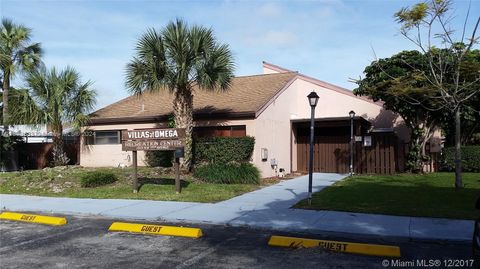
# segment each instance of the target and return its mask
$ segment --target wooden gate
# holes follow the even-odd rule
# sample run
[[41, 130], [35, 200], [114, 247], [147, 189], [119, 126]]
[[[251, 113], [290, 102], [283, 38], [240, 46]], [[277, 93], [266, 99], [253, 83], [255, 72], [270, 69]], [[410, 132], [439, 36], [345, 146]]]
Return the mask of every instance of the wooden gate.
[[[343, 136], [317, 136], [314, 140], [314, 148], [313, 155], [314, 153], [313, 169], [315, 172], [338, 173], [347, 173], [349, 170], [349, 137]], [[297, 169], [300, 171], [308, 171], [309, 153], [309, 137], [305, 136], [297, 137]]]
[[[372, 145], [368, 147], [364, 147], [362, 142], [355, 142], [354, 169], [355, 173], [360, 174], [390, 174], [398, 171], [398, 160], [400, 157], [397, 150], [397, 139], [394, 133], [372, 133], [367, 135], [372, 137]], [[338, 173], [349, 173], [350, 161], [350, 136], [316, 136], [314, 142], [314, 156], [313, 169], [315, 172]], [[299, 136], [297, 139], [297, 170], [304, 172], [308, 171], [309, 151], [309, 136]]]
[[399, 158], [397, 148], [397, 138], [394, 133], [372, 133], [368, 135], [371, 136], [372, 142], [371, 146], [366, 147], [358, 141], [355, 146], [354, 165], [354, 171], [358, 174], [392, 174], [399, 170], [397, 164]]

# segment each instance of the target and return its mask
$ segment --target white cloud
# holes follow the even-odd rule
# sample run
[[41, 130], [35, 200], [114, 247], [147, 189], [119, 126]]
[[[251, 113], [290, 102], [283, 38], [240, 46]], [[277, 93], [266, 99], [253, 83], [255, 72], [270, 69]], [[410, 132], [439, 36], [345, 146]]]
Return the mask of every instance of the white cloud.
[[280, 46], [294, 45], [298, 42], [298, 38], [296, 34], [292, 32], [286, 31], [269, 31], [263, 36], [263, 41], [268, 44], [276, 44]]
[[276, 3], [272, 2], [270, 2], [261, 6], [258, 10], [258, 14], [261, 16], [269, 18], [276, 17], [278, 17], [282, 15], [283, 9], [281, 6]]

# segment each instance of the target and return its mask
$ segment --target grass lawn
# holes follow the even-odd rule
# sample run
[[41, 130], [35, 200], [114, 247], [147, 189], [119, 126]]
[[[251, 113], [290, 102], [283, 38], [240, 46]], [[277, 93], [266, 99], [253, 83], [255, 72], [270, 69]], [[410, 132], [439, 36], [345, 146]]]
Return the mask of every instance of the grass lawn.
[[300, 202], [294, 207], [298, 208], [320, 210], [330, 210], [354, 212], [409, 216], [434, 217], [461, 219], [475, 219], [479, 217], [480, 213], [474, 208], [476, 199], [480, 196], [480, 173], [463, 173], [464, 188], [456, 191], [454, 187], [454, 173], [432, 173], [423, 175], [409, 174], [385, 175], [360, 175], [351, 177], [336, 183], [313, 195], [312, 205], [308, 206], [306, 199]]
[[[0, 173], [0, 193], [7, 194], [21, 194], [45, 196], [85, 198], [141, 199], [171, 201], [216, 202], [228, 199], [260, 188], [278, 182], [274, 180], [262, 180], [260, 185], [246, 184], [211, 184], [198, 181], [187, 175], [182, 175], [182, 194], [175, 194], [174, 175], [170, 172], [164, 169], [144, 167], [139, 167], [139, 182], [141, 186], [138, 193], [132, 193], [133, 168], [100, 168], [96, 169], [75, 167], [59, 167], [42, 170], [34, 170], [19, 172]], [[80, 188], [80, 179], [82, 174], [94, 170], [100, 170], [111, 171], [117, 175], [118, 181], [109, 185], [92, 188]]]

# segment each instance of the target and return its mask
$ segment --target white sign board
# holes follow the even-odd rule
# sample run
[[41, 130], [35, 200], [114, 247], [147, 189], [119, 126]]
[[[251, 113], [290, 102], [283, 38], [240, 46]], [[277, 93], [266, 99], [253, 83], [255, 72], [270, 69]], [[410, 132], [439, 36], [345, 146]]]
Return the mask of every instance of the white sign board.
[[363, 145], [364, 147], [368, 147], [372, 146], [372, 137], [370, 136], [364, 136], [363, 139]]

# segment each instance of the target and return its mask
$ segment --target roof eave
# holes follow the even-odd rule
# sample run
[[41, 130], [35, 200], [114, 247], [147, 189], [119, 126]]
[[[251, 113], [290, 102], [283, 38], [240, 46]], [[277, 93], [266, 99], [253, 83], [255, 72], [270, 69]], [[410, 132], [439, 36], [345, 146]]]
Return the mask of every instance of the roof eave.
[[[156, 116], [144, 116], [130, 117], [108, 118], [92, 118], [86, 126], [105, 125], [141, 123], [160, 123], [168, 121], [169, 115], [158, 115]], [[255, 112], [245, 111], [247, 112], [233, 112], [211, 113], [195, 113], [193, 116], [195, 120], [229, 120], [236, 119], [234, 120], [245, 119], [255, 119]]]
[[303, 79], [303, 80], [330, 90], [361, 100], [383, 107], [384, 102], [380, 101], [374, 101], [371, 99], [367, 97], [362, 96], [358, 96], [353, 93], [353, 91], [335, 85], [315, 78], [299, 73], [297, 78]]

